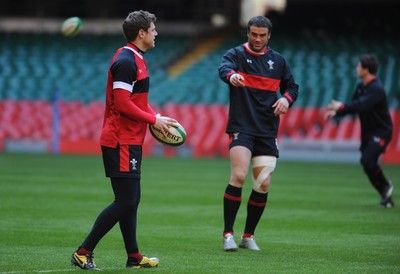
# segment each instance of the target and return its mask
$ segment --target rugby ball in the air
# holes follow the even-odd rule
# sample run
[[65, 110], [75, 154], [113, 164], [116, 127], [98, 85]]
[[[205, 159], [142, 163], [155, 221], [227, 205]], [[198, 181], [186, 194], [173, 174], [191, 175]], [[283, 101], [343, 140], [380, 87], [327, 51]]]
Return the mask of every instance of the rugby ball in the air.
[[82, 20], [78, 17], [72, 17], [67, 19], [62, 23], [61, 30], [62, 34], [67, 37], [73, 37], [78, 34], [82, 27]]
[[177, 127], [171, 127], [169, 128], [169, 132], [167, 132], [166, 136], [158, 129], [154, 127], [151, 124], [149, 128], [150, 132], [155, 139], [162, 144], [168, 145], [171, 146], [179, 146], [183, 144], [186, 140], [187, 134], [186, 136], [186, 132], [183, 127], [179, 124], [179, 126]]

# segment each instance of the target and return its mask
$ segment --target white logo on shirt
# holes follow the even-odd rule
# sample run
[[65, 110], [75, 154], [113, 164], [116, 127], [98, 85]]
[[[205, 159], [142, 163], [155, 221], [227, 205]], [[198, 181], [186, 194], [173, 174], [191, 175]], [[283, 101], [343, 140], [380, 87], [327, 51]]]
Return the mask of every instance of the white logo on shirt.
[[270, 60], [267, 62], [269, 66], [269, 70], [270, 68], [271, 70], [274, 69], [273, 66], [274, 62], [271, 60]]

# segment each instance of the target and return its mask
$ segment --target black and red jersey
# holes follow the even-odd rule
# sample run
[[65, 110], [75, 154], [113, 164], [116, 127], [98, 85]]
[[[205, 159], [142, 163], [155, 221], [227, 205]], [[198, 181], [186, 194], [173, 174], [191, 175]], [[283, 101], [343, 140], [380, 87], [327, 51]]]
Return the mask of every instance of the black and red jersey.
[[[249, 48], [248, 43], [244, 44], [231, 49], [226, 52], [218, 69], [220, 78], [224, 81], [229, 84], [230, 96], [230, 102], [228, 122], [226, 132], [229, 133], [241, 132], [256, 136], [276, 138], [279, 125], [279, 116], [275, 116], [272, 106], [281, 95], [288, 100], [290, 106], [295, 102], [298, 96], [298, 86], [295, 82], [289, 67], [286, 61], [282, 55], [268, 47], [261, 53], [256, 53]], [[245, 87], [235, 87], [229, 83], [230, 76], [235, 73], [241, 74], [244, 78]]]
[[379, 137], [387, 140], [391, 140], [393, 126], [389, 111], [387, 100], [383, 85], [379, 79], [377, 77], [366, 85], [361, 82], [357, 84], [352, 99], [350, 103], [343, 104], [341, 108], [337, 111], [336, 116], [342, 116], [346, 114], [354, 113], [358, 114], [361, 126], [361, 138], [362, 144], [374, 137]]
[[[118, 49], [113, 58], [108, 71], [108, 77], [106, 89], [106, 105], [102, 131], [100, 141], [100, 145], [108, 147], [116, 147], [118, 143], [126, 145], [142, 145], [146, 134], [148, 124], [154, 124], [156, 119], [154, 112], [148, 104], [149, 78], [147, 66], [144, 57], [144, 53], [129, 42], [126, 46]], [[129, 92], [130, 94], [126, 100], [132, 101], [131, 107], [122, 111], [116, 105], [116, 92]]]

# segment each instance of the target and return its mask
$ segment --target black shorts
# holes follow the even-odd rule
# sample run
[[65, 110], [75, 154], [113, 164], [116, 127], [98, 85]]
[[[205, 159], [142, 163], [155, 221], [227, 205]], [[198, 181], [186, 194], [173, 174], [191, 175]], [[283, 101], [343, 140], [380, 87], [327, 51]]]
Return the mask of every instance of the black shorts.
[[379, 153], [384, 153], [392, 138], [392, 134], [386, 134], [381, 137], [377, 136], [372, 136], [366, 137], [361, 139], [360, 151], [364, 153], [364, 150], [370, 150], [372, 146], [373, 147], [376, 147], [372, 150], [378, 150], [382, 151]]
[[391, 135], [387, 138], [377, 137], [379, 136], [374, 136], [368, 140], [364, 140], [362, 141], [360, 149], [361, 153], [361, 162], [365, 164], [370, 164], [374, 165], [378, 163], [380, 155], [384, 153], [391, 140]]
[[259, 156], [272, 156], [279, 157], [279, 150], [276, 138], [271, 138], [255, 136], [250, 135], [243, 133], [229, 133], [230, 142], [229, 147], [230, 149], [235, 146], [243, 146], [249, 149], [252, 153], [252, 157]]
[[119, 145], [115, 148], [113, 148], [102, 146], [102, 151], [103, 161], [105, 172], [106, 177], [140, 178], [141, 171], [142, 153], [142, 146], [138, 145]]

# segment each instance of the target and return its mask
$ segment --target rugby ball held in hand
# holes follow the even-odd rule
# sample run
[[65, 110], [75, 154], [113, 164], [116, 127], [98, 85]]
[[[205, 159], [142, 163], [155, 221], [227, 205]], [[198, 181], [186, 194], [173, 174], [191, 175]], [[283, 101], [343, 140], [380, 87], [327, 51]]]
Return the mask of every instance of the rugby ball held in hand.
[[82, 20], [78, 17], [72, 17], [70, 18], [69, 18], [62, 23], [61, 30], [64, 36], [69, 37], [74, 37], [80, 30], [82, 26]]
[[187, 135], [183, 127], [179, 124], [179, 126], [177, 127], [170, 127], [168, 132], [166, 132], [166, 136], [158, 129], [154, 127], [151, 124], [149, 127], [150, 132], [155, 139], [159, 142], [166, 145], [173, 146], [179, 146], [183, 144], [186, 140]]

